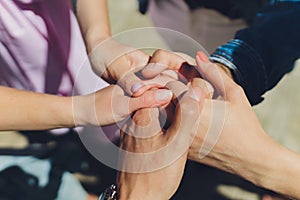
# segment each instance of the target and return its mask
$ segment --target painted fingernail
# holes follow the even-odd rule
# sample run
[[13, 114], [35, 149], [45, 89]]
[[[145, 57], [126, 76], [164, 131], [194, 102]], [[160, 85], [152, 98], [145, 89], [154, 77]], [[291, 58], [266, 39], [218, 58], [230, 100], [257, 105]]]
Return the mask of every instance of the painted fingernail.
[[155, 94], [155, 96], [156, 100], [161, 101], [165, 101], [171, 99], [172, 95], [173, 95], [171, 90], [161, 89], [159, 90], [157, 90]]
[[131, 92], [133, 93], [138, 92], [143, 86], [144, 88], [144, 84], [139, 82], [135, 83], [134, 83], [131, 88]]
[[204, 52], [200, 51], [199, 52], [198, 50], [197, 55], [202, 62], [208, 63], [209, 61], [208, 57], [207, 56]]
[[208, 68], [208, 64], [210, 63], [206, 62], [206, 63], [202, 61], [200, 57], [197, 55], [196, 58], [197, 65], [200, 71], [201, 69], [204, 70]]

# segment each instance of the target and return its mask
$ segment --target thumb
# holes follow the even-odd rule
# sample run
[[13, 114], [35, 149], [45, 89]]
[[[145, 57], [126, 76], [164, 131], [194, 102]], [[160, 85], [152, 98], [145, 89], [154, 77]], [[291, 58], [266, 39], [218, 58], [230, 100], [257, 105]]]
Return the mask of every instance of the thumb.
[[203, 52], [199, 51], [197, 54], [196, 59], [197, 66], [200, 73], [205, 79], [215, 87], [218, 93], [218, 95], [220, 95], [226, 99], [229, 100], [235, 100], [233, 91], [237, 90], [239, 87], [235, 82], [226, 75], [224, 71], [218, 69], [217, 65], [210, 62], [207, 57]]

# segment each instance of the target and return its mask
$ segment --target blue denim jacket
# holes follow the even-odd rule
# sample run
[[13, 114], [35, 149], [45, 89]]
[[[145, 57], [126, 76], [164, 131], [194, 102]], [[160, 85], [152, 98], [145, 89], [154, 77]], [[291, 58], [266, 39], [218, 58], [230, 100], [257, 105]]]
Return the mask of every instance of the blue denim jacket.
[[253, 24], [246, 28], [237, 32], [234, 39], [221, 46], [211, 55], [210, 60], [224, 64], [232, 70], [236, 82], [242, 86], [249, 100], [252, 105], [257, 104], [263, 100], [262, 95], [267, 91], [273, 88], [285, 74], [293, 69], [294, 63], [300, 56], [300, 1], [273, 1], [270, 5], [264, 8], [261, 12], [257, 14], [256, 18]]

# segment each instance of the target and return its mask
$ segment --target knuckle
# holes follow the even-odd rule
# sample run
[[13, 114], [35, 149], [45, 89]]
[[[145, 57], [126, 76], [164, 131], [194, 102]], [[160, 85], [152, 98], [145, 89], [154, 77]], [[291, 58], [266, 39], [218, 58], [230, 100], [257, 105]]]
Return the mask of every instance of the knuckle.
[[239, 97], [243, 96], [244, 92], [243, 88], [241, 86], [232, 84], [233, 85], [229, 87], [228, 93], [229, 93], [234, 96]]
[[153, 55], [156, 56], [161, 56], [165, 55], [167, 51], [162, 49], [159, 49], [155, 51]]
[[157, 50], [153, 53], [152, 59], [153, 57], [152, 61], [165, 64], [169, 62], [167, 61], [172, 58], [173, 59], [180, 57], [178, 56], [172, 52], [170, 51], [159, 49]]
[[154, 99], [154, 92], [152, 91], [147, 91], [149, 92], [145, 92], [141, 98], [141, 104], [147, 107], [151, 106], [151, 105], [154, 101], [155, 97]]

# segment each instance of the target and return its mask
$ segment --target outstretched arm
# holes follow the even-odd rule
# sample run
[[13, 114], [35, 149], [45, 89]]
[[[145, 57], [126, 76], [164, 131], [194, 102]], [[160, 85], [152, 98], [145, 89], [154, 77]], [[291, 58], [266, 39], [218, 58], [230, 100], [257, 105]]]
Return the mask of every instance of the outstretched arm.
[[72, 98], [37, 93], [19, 90], [0, 86], [0, 108], [1, 112], [0, 119], [0, 130], [41, 130], [74, 126], [74, 121], [72, 115]]
[[66, 97], [44, 94], [25, 91], [0, 86], [0, 108], [1, 112], [0, 117], [0, 130], [45, 130], [57, 128], [68, 128], [90, 124], [90, 125], [101, 126], [109, 125], [115, 123], [124, 119], [131, 113], [141, 108], [157, 106], [161, 106], [169, 102], [171, 98], [171, 92], [165, 89], [151, 90], [136, 98], [126, 96], [121, 88], [115, 85], [112, 85], [108, 87], [91, 94], [82, 96]]

